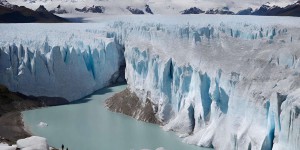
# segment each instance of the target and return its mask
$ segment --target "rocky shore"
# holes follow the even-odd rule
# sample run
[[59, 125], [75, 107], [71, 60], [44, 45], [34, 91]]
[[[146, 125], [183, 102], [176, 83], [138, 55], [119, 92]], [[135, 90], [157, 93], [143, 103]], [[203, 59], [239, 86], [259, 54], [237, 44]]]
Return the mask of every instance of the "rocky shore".
[[24, 128], [24, 125], [22, 119], [21, 112], [25, 110], [36, 109], [34, 108], [59, 105], [66, 104], [69, 102], [65, 99], [60, 98], [40, 97], [27, 96], [19, 93], [9, 91], [5, 86], [0, 85], [0, 143], [15, 144], [16, 144], [17, 140], [26, 138], [31, 136], [31, 134], [27, 132]]
[[121, 113], [132, 117], [138, 120], [156, 124], [161, 124], [161, 123], [155, 116], [155, 110], [154, 112], [155, 107], [147, 98], [146, 102], [144, 104], [139, 100], [135, 93], [132, 93], [129, 89], [125, 89], [125, 90], [121, 92], [116, 94], [110, 98], [105, 101], [106, 107], [111, 111]]

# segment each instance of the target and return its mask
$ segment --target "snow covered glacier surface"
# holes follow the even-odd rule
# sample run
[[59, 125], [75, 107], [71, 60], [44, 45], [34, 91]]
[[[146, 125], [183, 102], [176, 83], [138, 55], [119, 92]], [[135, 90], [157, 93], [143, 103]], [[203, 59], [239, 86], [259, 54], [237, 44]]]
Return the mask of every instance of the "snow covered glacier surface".
[[70, 101], [78, 99], [90, 94], [94, 91], [108, 85], [113, 76], [117, 76], [120, 65], [124, 59], [122, 50], [111, 36], [100, 30], [104, 27], [100, 25], [91, 25], [81, 24], [74, 25], [70, 27], [71, 24], [8, 24], [10, 25], [0, 24], [2, 38], [0, 40], [0, 83], [6, 85], [11, 90], [21, 92], [28, 95], [40, 96], [63, 97]]
[[10, 89], [28, 94], [37, 95], [57, 96], [73, 99], [81, 97], [106, 84], [117, 70], [122, 57], [122, 47], [125, 46], [126, 77], [129, 88], [138, 95], [141, 100], [148, 98], [153, 102], [156, 115], [165, 124], [164, 129], [176, 131], [187, 143], [219, 149], [287, 149], [296, 150], [300, 148], [300, 121], [299, 117], [300, 107], [300, 76], [299, 72], [300, 66], [300, 40], [299, 19], [286, 17], [270, 17], [212, 16], [201, 15], [197, 16], [140, 16], [105, 18], [106, 23], [96, 24], [64, 24], [47, 25], [43, 24], [11, 25], [0, 25], [2, 35], [7, 35], [0, 39], [1, 54], [0, 59], [0, 83], [8, 85]]

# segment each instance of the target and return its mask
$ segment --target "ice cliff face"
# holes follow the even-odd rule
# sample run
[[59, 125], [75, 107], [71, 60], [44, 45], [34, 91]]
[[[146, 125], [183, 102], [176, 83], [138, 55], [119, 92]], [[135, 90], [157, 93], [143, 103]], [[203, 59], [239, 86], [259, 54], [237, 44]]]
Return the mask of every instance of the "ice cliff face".
[[[18, 91], [27, 95], [63, 97], [71, 101], [81, 98], [89, 94], [98, 89], [108, 85], [113, 76], [117, 76], [119, 67], [124, 58], [121, 49], [114, 39], [103, 33], [97, 30], [97, 26], [87, 29], [82, 24], [71, 29], [64, 25], [43, 25], [33, 24], [28, 25], [24, 28], [20, 25], [9, 25], [10, 29], [1, 30], [2, 35], [7, 35], [1, 39], [0, 58], [0, 83], [6, 85], [11, 91]], [[4, 29], [3, 24], [1, 28]]]
[[[219, 149], [272, 149], [276, 150], [285, 149], [297, 150], [300, 146], [300, 121], [299, 117], [300, 108], [299, 91], [300, 87], [299, 60], [300, 50], [299, 19], [291, 18], [280, 18], [276, 20], [271, 17], [209, 16], [201, 15], [199, 16], [175, 16], [133, 17], [108, 20], [106, 24], [86, 24], [74, 25], [70, 29], [63, 25], [58, 24], [51, 27], [45, 25], [26, 25], [26, 32], [18, 25], [11, 25], [13, 29], [0, 30], [6, 36], [1, 39], [0, 72], [1, 78], [0, 83], [7, 85], [12, 89], [26, 94], [60, 96], [70, 99], [75, 99], [86, 95], [96, 89], [105, 86], [118, 69], [122, 56], [119, 44], [125, 47], [126, 77], [129, 89], [137, 94], [142, 102], [150, 98], [157, 117], [165, 124], [164, 129], [176, 131], [187, 143]], [[30, 30], [40, 31], [27, 35]], [[36, 28], [40, 26], [44, 26], [42, 30]], [[1, 25], [2, 29], [8, 25]]]
[[260, 19], [246, 22], [223, 20], [219, 22], [198, 23], [192, 22], [180, 25], [148, 23], [142, 25], [122, 24], [114, 24], [118, 29], [124, 31], [121, 35], [125, 39], [126, 76], [129, 88], [145, 101], [147, 97], [155, 104], [154, 109], [158, 118], [165, 123], [164, 129], [176, 131], [183, 137], [185, 142], [202, 146], [225, 150], [230, 149], [300, 149], [299, 116], [300, 105], [299, 94], [299, 46], [299, 28], [292, 25], [283, 24], [276, 22], [263, 21], [259, 25]]

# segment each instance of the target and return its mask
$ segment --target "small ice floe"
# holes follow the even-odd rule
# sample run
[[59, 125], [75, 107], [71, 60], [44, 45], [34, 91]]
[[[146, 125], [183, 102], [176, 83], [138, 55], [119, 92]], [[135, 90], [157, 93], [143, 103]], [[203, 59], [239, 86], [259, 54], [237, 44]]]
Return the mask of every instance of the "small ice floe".
[[181, 138], [185, 138], [186, 137], [190, 135], [187, 133], [180, 134], [178, 133], [175, 135], [177, 135]]
[[41, 122], [37, 125], [42, 128], [49, 126], [48, 125], [48, 124], [44, 122]]

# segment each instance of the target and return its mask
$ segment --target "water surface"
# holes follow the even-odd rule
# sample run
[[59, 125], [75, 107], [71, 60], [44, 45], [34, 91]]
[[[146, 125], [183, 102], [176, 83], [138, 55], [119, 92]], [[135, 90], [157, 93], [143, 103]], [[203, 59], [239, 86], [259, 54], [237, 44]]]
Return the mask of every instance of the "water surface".
[[[59, 148], [63, 144], [71, 150], [129, 150], [152, 149], [163, 147], [167, 150], [205, 150], [202, 148], [182, 143], [180, 138], [179, 138], [172, 132], [165, 132], [157, 125], [147, 123], [139, 121], [127, 116], [109, 111], [104, 106], [104, 101], [112, 95], [125, 89], [126, 85], [117, 86], [106, 88], [100, 90], [87, 97], [72, 104], [38, 109], [23, 112], [23, 117], [25, 125], [34, 135], [42, 136], [47, 138], [49, 145]], [[39, 122], [44, 122], [49, 125], [45, 127], [38, 127]]]

